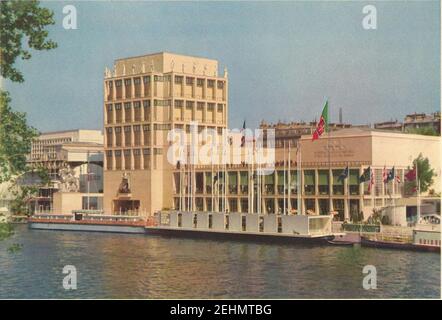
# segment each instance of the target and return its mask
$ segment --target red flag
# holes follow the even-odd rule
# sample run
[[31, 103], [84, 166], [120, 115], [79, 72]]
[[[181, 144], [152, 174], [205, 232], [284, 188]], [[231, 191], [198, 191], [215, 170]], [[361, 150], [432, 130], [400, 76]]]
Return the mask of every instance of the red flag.
[[371, 174], [369, 183], [368, 187], [368, 191], [370, 194], [371, 190], [372, 185], [374, 185], [374, 175], [372, 170], [371, 169]]
[[312, 136], [312, 141], [319, 139], [319, 137], [325, 132], [323, 131], [328, 132], [328, 102], [327, 100], [323, 109], [320, 119]]
[[414, 166], [413, 169], [409, 170], [405, 175], [405, 179], [408, 181], [414, 181], [416, 178], [416, 169]]
[[388, 178], [388, 174], [385, 165], [383, 171], [382, 176], [383, 182], [386, 183]]

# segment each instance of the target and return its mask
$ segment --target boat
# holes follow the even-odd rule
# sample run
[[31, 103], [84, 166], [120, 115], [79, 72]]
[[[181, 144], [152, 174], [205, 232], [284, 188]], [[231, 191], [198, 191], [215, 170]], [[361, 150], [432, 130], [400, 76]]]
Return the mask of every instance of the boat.
[[389, 241], [374, 239], [370, 239], [366, 237], [362, 236], [361, 239], [361, 246], [366, 247], [382, 248], [389, 249], [409, 250], [416, 251], [420, 251], [435, 252], [440, 253], [440, 246], [432, 245], [427, 245], [404, 242]]
[[332, 245], [339, 246], [353, 246], [354, 242], [348, 241], [342, 241], [336, 240], [332, 239], [334, 240], [327, 240], [328, 243]]

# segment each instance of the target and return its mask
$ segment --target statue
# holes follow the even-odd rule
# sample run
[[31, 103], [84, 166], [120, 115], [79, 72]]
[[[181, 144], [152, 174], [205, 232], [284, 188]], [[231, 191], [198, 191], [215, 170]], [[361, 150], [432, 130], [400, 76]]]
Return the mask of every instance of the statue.
[[118, 193], [126, 193], [126, 194], [131, 192], [130, 189], [129, 185], [129, 181], [128, 176], [126, 172], [124, 172], [123, 175], [122, 180], [120, 184], [118, 189]]
[[60, 191], [63, 192], [78, 192], [79, 190], [79, 178], [75, 176], [75, 172], [73, 168], [71, 168], [69, 164], [67, 164], [61, 168], [59, 172], [60, 178]]

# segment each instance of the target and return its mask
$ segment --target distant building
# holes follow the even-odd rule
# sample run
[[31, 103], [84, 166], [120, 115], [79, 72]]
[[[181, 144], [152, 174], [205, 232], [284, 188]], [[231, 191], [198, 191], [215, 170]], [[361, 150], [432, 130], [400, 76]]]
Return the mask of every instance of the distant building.
[[[42, 133], [32, 144], [31, 150], [27, 162], [34, 167], [42, 166], [48, 170], [50, 181], [49, 185], [39, 188], [39, 194], [30, 202], [31, 210], [35, 212], [69, 213], [73, 210], [86, 209], [102, 210], [103, 180], [103, 133], [99, 130], [73, 130]], [[34, 185], [39, 183], [39, 178], [34, 175], [26, 175], [21, 179], [21, 183], [27, 185]]]
[[[287, 147], [290, 141], [291, 146], [297, 146], [297, 144], [302, 135], [312, 135], [316, 127], [316, 122], [287, 122], [289, 123], [280, 122], [273, 124], [269, 124], [263, 120], [260, 125], [260, 130], [261, 128], [266, 136], [266, 130], [271, 129], [275, 130], [275, 147], [280, 148], [284, 147], [285, 142]], [[336, 131], [342, 129], [356, 127], [364, 127], [368, 128], [368, 126], [360, 125], [356, 125], [340, 123], [330, 123], [328, 128], [332, 131]]]
[[436, 112], [428, 115], [424, 113], [417, 113], [406, 115], [403, 125], [405, 131], [408, 129], [416, 129], [428, 127], [432, 127], [440, 136], [441, 130], [441, 117], [440, 112]]
[[374, 126], [375, 129], [391, 130], [394, 131], [407, 132], [408, 130], [424, 128], [433, 128], [440, 136], [441, 132], [441, 121], [440, 112], [436, 112], [431, 114], [419, 113], [410, 114], [405, 116], [404, 122], [400, 122], [397, 120], [394, 121], [392, 120], [384, 122], [375, 123]]

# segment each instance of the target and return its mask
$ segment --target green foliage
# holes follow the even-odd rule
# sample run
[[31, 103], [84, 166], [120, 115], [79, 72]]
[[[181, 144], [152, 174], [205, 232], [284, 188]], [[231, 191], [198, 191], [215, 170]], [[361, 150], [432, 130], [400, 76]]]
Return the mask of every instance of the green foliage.
[[38, 135], [37, 130], [34, 128], [27, 125], [25, 113], [13, 111], [10, 106], [10, 98], [8, 93], [0, 90], [0, 182], [9, 181], [13, 177], [28, 171], [28, 166], [26, 162], [26, 155], [30, 153], [32, 140]]
[[[51, 40], [47, 40], [48, 32], [44, 27], [55, 24], [52, 11], [46, 8], [39, 7], [39, 1], [31, 0], [23, 1], [19, 0], [0, 1], [0, 72], [1, 76], [14, 82], [23, 82], [24, 78], [21, 72], [13, 66], [19, 56], [23, 60], [31, 59], [31, 55], [28, 49], [45, 50], [56, 48], [57, 44]], [[23, 48], [23, 40], [27, 38], [27, 45]]]
[[5, 239], [13, 235], [14, 233], [14, 231], [12, 225], [8, 223], [0, 223], [0, 241]]
[[432, 127], [426, 126], [427, 127], [414, 128], [410, 128], [406, 129], [406, 133], [423, 135], [432, 136], [439, 136], [438, 132]]
[[422, 156], [422, 154], [418, 154], [420, 155], [413, 161], [413, 166], [417, 166], [418, 172], [418, 176], [420, 187], [420, 192], [426, 192], [431, 185], [432, 185], [434, 181], [433, 179], [436, 175], [436, 174], [429, 164], [429, 159]]

